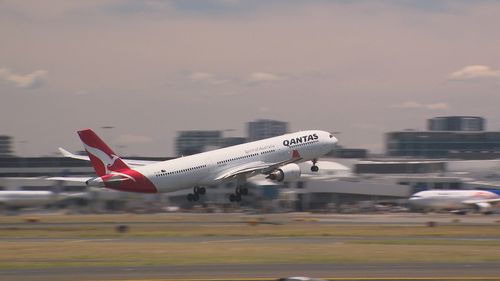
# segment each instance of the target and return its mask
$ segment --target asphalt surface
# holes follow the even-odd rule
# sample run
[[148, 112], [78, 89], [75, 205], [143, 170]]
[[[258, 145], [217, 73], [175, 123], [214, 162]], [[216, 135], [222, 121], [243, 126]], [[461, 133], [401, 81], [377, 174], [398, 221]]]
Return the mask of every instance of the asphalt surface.
[[96, 267], [74, 268], [29, 269], [7, 270], [0, 270], [0, 280], [22, 281], [71, 280], [77, 281], [84, 280], [134, 280], [169, 279], [215, 279], [236, 280], [245, 278], [245, 281], [262, 278], [277, 278], [289, 276], [309, 276], [321, 278], [334, 278], [338, 279], [345, 278], [365, 278], [369, 279], [378, 278], [382, 280], [389, 278], [394, 279], [427, 279], [432, 278], [436, 279], [451, 278], [463, 279], [472, 278], [500, 278], [500, 264], [496, 263], [462, 264], [429, 264], [402, 263], [398, 264], [271, 264], [249, 265], [207, 265], [185, 266], [151, 266], [129, 267]]
[[310, 243], [314, 244], [323, 243], [325, 244], [330, 243], [361, 240], [359, 241], [395, 241], [393, 240], [403, 241], [407, 240], [412, 241], [419, 240], [426, 241], [430, 240], [437, 241], [500, 241], [500, 237], [486, 237], [482, 236], [472, 237], [430, 237], [416, 236], [394, 237], [370, 236], [352, 236], [346, 237], [342, 236], [308, 237], [291, 237], [287, 236], [269, 237], [247, 237], [219, 236], [215, 237], [209, 236], [181, 237], [170, 237], [136, 237], [114, 238], [97, 238], [93, 237], [83, 238], [50, 238], [42, 237], [0, 238], [0, 243], [3, 242], [69, 242], [96, 242], [139, 243], [149, 243], [153, 242], [162, 243], [195, 243], [204, 244], [243, 243], [248, 242], [261, 244], [296, 243]]
[[[103, 219], [99, 221], [79, 221], [78, 217], [99, 217], [99, 215], [66, 216], [70, 219], [74, 217], [77, 219], [62, 222], [50, 220], [52, 215], [39, 215], [35, 214], [20, 216], [5, 217], [0, 215], [0, 222], [2, 227], [19, 226], [19, 221], [26, 217], [34, 217], [41, 218], [42, 224], [47, 226], [74, 225], [97, 225], [101, 224], [106, 225], [111, 223], [146, 224], [157, 224], [161, 225], [170, 224], [174, 225], [181, 224], [240, 224], [252, 218], [261, 218], [265, 219], [260, 223], [269, 224], [282, 224], [289, 223], [293, 221], [310, 220], [316, 223], [327, 224], [387, 224], [410, 225], [421, 225], [430, 222], [434, 222], [440, 224], [454, 224], [456, 223], [472, 225], [493, 224], [500, 223], [500, 214], [492, 215], [471, 214], [469, 215], [456, 215], [445, 213], [431, 213], [427, 214], [415, 213], [391, 213], [369, 214], [320, 214], [298, 213], [271, 214], [217, 213], [204, 214], [183, 213], [161, 213], [163, 214], [143, 215], [147, 218], [139, 221], [130, 220], [127, 214], [121, 214], [109, 216], [103, 214]], [[132, 215], [132, 218], [137, 217], [141, 217], [141, 215]], [[169, 220], [174, 216], [176, 220]]]
[[[277, 278], [289, 276], [310, 276], [336, 280], [358, 278], [385, 280], [389, 278], [393, 280], [437, 280], [445, 278], [468, 279], [473, 278], [496, 278], [500, 281], [500, 263], [406, 263], [402, 260], [401, 263], [363, 264], [272, 264], [230, 265], [142, 266], [133, 267], [127, 266], [85, 267], [65, 267], [38, 269], [21, 268], [17, 269], [0, 269], [0, 280], [25, 281], [96, 280], [159, 280], [173, 279], [184, 280], [188, 279], [237, 280], [244, 277], [246, 281], [261, 278]], [[282, 214], [280, 215], [265, 215], [266, 221], [279, 224], [302, 219], [313, 219], [314, 223], [329, 224], [389, 224], [420, 225], [431, 221], [441, 224], [453, 224], [459, 220], [461, 224], [479, 225], [484, 224], [499, 224], [500, 216], [459, 216], [444, 214], [392, 214], [360, 215]], [[215, 237], [134, 237], [105, 239], [101, 238], [46, 238], [38, 237], [16, 238], [0, 238], [0, 242], [31, 241], [35, 242], [52, 241], [61, 242], [84, 241], [89, 242], [112, 241], [120, 243], [164, 242], [181, 243], [237, 243], [241, 242], [264, 243], [328, 243], [359, 239], [364, 240], [392, 240], [396, 238], [378, 237], [232, 237], [217, 236]], [[139, 224], [179, 224], [206, 224], [217, 223], [238, 225], [242, 223], [241, 217], [252, 217], [239, 214], [230, 215], [214, 214], [201, 214], [193, 215], [175, 214], [181, 217], [180, 221], [174, 222], [158, 221], [156, 216], [152, 221], [125, 222], [130, 225]], [[448, 238], [432, 237], [432, 240], [499, 241], [500, 236], [486, 237], [478, 235], [477, 237], [457, 238]], [[56, 222], [40, 223], [45, 226], [56, 225], [114, 224], [118, 222], [105, 221], [95, 222], [80, 222], [76, 220], [69, 222]], [[19, 227], [23, 228], [36, 227], [41, 224], [34, 225], [4, 222], [0, 219], [0, 228]], [[396, 239], [429, 239], [429, 237], [407, 236]]]

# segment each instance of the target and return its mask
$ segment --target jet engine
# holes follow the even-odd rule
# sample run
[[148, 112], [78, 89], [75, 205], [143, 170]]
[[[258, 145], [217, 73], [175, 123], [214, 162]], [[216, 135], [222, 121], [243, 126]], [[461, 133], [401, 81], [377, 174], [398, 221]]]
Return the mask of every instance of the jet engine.
[[300, 167], [296, 164], [292, 163], [281, 167], [275, 170], [268, 175], [267, 178], [273, 180], [273, 181], [282, 182], [287, 181], [285, 182], [296, 180], [300, 178], [301, 172]]
[[477, 203], [475, 204], [476, 210], [480, 212], [480, 213], [487, 214], [491, 214], [492, 212], [492, 205], [488, 203], [484, 202], [480, 202], [482, 203]]

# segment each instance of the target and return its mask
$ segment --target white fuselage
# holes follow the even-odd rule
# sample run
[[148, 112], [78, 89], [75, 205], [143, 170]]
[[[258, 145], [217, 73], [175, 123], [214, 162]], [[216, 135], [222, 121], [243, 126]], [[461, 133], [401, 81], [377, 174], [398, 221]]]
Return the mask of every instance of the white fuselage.
[[15, 208], [30, 207], [41, 206], [49, 204], [57, 200], [57, 196], [53, 192], [47, 191], [0, 191], [0, 204], [7, 207], [17, 207]]
[[421, 209], [434, 210], [456, 210], [471, 207], [471, 205], [464, 203], [476, 200], [485, 200], [498, 198], [498, 195], [492, 192], [480, 190], [430, 190], [426, 191], [423, 191], [416, 193], [409, 198], [409, 204], [414, 207]]
[[170, 192], [196, 186], [203, 185], [207, 186], [216, 184], [220, 182], [220, 176], [235, 169], [243, 169], [247, 164], [250, 168], [259, 164], [263, 165], [283, 162], [291, 160], [295, 151], [300, 155], [300, 159], [293, 162], [297, 163], [316, 159], [326, 154], [332, 150], [337, 141], [328, 131], [310, 130], [275, 137], [193, 155], [135, 168], [140, 173], [149, 179], [154, 185], [158, 192]]

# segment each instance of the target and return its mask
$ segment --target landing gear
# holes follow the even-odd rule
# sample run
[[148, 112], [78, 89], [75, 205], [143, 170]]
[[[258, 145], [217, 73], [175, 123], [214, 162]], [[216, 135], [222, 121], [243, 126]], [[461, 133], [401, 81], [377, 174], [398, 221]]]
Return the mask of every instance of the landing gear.
[[199, 201], [200, 197], [199, 198], [199, 194], [193, 193], [195, 194], [191, 193], [187, 195], [187, 200], [190, 202], [195, 201], [193, 202]]
[[193, 188], [193, 193], [188, 194], [187, 196], [187, 200], [190, 202], [194, 201], [195, 202], [199, 201], [200, 197], [200, 195], [202, 195], [206, 194], [206, 188], [204, 187], [199, 187], [197, 186]]
[[241, 194], [230, 194], [229, 198], [230, 202], [239, 202], [243, 199], [242, 198]]
[[206, 194], [206, 188], [204, 187], [194, 187], [193, 191], [194, 191], [195, 194], [203, 195]]
[[236, 193], [238, 193], [242, 195], [248, 195], [248, 188], [246, 187], [239, 187], [236, 189]]
[[229, 198], [230, 202], [239, 202], [242, 200], [242, 196], [247, 195], [248, 195], [248, 188], [246, 187], [237, 187], [234, 194], [230, 194]]
[[311, 171], [313, 172], [317, 172], [319, 171], [319, 167], [316, 165], [317, 161], [317, 159], [313, 159], [312, 162], [313, 162], [313, 166], [311, 166]]

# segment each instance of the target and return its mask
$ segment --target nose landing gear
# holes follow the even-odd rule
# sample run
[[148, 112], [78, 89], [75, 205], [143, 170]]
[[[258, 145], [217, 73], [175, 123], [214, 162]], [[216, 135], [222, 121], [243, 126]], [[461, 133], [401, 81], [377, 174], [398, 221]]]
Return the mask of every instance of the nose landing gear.
[[311, 171], [313, 172], [317, 172], [319, 171], [319, 167], [316, 165], [317, 161], [317, 159], [313, 159], [312, 162], [313, 162], [313, 166], [311, 166]]

